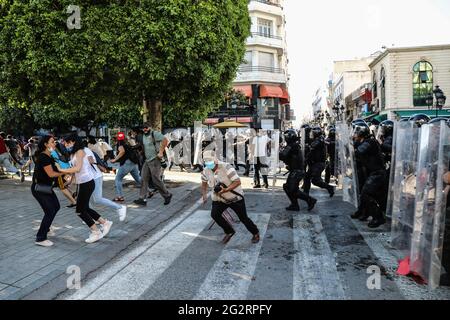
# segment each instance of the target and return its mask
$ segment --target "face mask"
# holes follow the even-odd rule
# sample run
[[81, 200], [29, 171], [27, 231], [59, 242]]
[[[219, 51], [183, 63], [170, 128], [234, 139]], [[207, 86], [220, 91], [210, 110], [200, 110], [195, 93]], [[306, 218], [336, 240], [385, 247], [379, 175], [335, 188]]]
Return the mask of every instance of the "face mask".
[[51, 153], [56, 150], [53, 148], [48, 148], [48, 151]]
[[208, 169], [213, 170], [215, 167], [215, 162], [213, 161], [209, 162], [205, 162], [205, 167]]
[[69, 147], [66, 148], [67, 152], [71, 153], [73, 149], [73, 146]]

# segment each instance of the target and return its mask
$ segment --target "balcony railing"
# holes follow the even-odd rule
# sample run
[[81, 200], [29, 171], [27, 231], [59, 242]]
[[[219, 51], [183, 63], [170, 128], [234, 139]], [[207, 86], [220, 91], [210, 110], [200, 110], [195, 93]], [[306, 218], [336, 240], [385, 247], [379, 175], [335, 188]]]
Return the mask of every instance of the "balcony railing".
[[251, 2], [258, 2], [274, 6], [279, 7], [281, 7], [281, 5], [273, 1], [267, 0], [251, 0], [247, 1], [250, 3]]
[[243, 66], [238, 68], [238, 72], [265, 72], [283, 74], [284, 72], [284, 70], [280, 68], [267, 67], [261, 66]]
[[255, 36], [259, 36], [273, 39], [282, 40], [282, 37], [260, 32], [252, 32], [252, 37]]

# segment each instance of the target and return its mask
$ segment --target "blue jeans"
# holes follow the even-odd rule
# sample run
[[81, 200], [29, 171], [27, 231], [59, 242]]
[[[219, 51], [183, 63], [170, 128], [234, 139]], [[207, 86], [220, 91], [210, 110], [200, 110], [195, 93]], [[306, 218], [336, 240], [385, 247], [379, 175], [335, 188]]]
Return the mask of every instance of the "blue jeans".
[[95, 179], [95, 187], [94, 192], [92, 195], [91, 200], [95, 205], [99, 205], [108, 207], [117, 210], [121, 208], [121, 206], [115, 203], [110, 200], [104, 198], [102, 194], [103, 184], [103, 177], [98, 177], [100, 178]]
[[118, 197], [123, 197], [123, 189], [122, 182], [124, 177], [130, 172], [132, 176], [136, 182], [136, 183], [141, 184], [141, 178], [139, 174], [139, 172], [138, 165], [129, 160], [125, 160], [127, 161], [121, 166], [117, 172], [115, 180], [115, 183], [116, 193]]

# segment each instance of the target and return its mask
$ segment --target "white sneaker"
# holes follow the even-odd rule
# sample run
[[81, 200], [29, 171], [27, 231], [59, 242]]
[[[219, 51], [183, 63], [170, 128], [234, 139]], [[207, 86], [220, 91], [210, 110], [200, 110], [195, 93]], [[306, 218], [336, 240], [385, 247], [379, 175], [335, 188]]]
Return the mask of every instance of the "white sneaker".
[[37, 242], [36, 240], [35, 244], [37, 245], [45, 247], [49, 247], [53, 246], [54, 243], [52, 241], [48, 240], [44, 240], [44, 241]]
[[84, 241], [87, 243], [92, 243], [96, 242], [101, 239], [103, 238], [103, 233], [99, 230], [97, 231], [92, 231], [90, 234], [89, 238]]
[[122, 223], [126, 218], [127, 212], [127, 208], [126, 206], [122, 206], [121, 208], [117, 210], [117, 211], [119, 215], [119, 219]]
[[102, 224], [102, 232], [104, 238], [109, 232], [113, 223], [114, 222], [110, 221], [107, 220], [105, 224]]

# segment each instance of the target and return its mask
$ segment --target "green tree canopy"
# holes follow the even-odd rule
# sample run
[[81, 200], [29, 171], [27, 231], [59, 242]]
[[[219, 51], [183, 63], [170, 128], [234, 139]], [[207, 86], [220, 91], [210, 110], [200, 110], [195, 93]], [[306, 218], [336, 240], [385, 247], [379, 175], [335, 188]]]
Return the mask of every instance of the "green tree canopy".
[[[168, 126], [190, 125], [193, 120], [199, 120], [222, 102], [245, 52], [245, 41], [249, 34], [250, 24], [246, 0], [144, 0], [138, 1], [108, 0], [0, 0], [0, 96], [0, 105], [21, 104], [31, 110], [38, 123], [60, 122], [83, 126], [75, 121], [103, 123], [110, 120], [119, 106], [124, 110], [139, 109], [143, 98], [162, 101], [164, 108], [164, 124]], [[66, 12], [68, 5], [78, 5], [81, 9], [81, 29], [69, 29], [66, 22], [69, 16]]]

